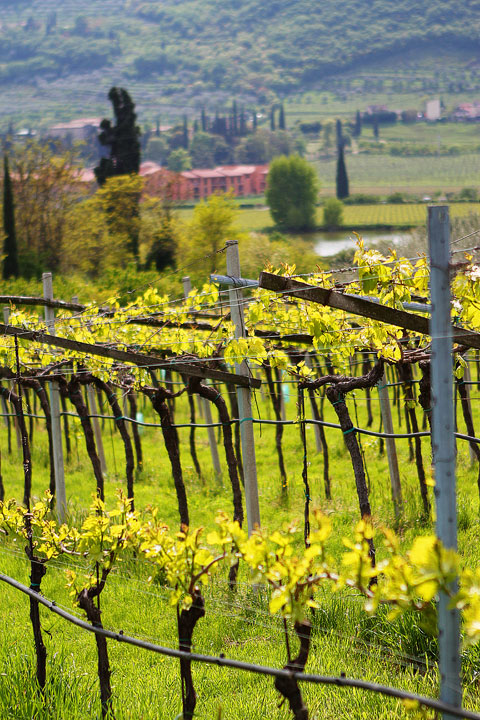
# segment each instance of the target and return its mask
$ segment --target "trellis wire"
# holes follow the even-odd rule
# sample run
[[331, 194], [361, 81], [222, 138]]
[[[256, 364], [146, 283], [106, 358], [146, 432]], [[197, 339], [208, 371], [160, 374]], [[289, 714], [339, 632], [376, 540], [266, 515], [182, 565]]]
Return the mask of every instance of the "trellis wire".
[[176, 649], [153, 644], [124, 634], [122, 630], [117, 632], [93, 626], [59, 607], [56, 602], [48, 599], [12, 578], [0, 573], [0, 580], [31, 597], [54, 613], [71, 623], [82, 629], [107, 638], [166, 656], [178, 659], [182, 659], [269, 676], [294, 680], [319, 685], [332, 685], [338, 687], [348, 687], [357, 688], [404, 700], [415, 701], [424, 706], [442, 712], [449, 713], [453, 716], [473, 720], [480, 720], [480, 714], [449, 705], [441, 701], [376, 683], [347, 677], [324, 676], [290, 671], [226, 658], [222, 655], [214, 656], [186, 652]]

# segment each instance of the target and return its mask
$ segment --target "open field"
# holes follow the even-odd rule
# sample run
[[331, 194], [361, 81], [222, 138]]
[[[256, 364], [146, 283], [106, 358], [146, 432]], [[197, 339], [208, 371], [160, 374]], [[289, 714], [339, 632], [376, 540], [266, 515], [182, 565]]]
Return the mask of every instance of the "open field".
[[[457, 191], [464, 187], [477, 187], [480, 167], [480, 153], [448, 157], [397, 157], [386, 155], [370, 155], [360, 153], [356, 155], [350, 154], [345, 157], [351, 193], [362, 192], [377, 194], [389, 193], [398, 190], [421, 194], [429, 194], [436, 191], [442, 192]], [[335, 189], [336, 159], [314, 161], [322, 188], [327, 192]]]
[[[343, 226], [365, 228], [379, 226], [412, 227], [424, 225], [426, 221], [427, 211], [427, 204], [404, 204], [345, 205], [343, 213]], [[239, 209], [238, 223], [242, 229], [251, 231], [272, 230], [274, 226], [268, 208], [254, 209]], [[480, 203], [451, 203], [450, 208], [451, 216], [461, 218], [480, 211]], [[181, 220], [189, 221], [193, 214], [193, 209], [188, 208], [177, 211]], [[323, 211], [320, 206], [317, 210], [317, 220], [319, 226], [323, 224]]]
[[[0, 596], [5, 612], [0, 615], [0, 716], [8, 720], [78, 720], [98, 715], [95, 645], [92, 637], [41, 610], [46, 635], [49, 682], [44, 710], [33, 690], [33, 654], [27, 599], [1, 583]], [[307, 671], [360, 677], [430, 695], [437, 694], [434, 644], [411, 615], [394, 625], [383, 618], [368, 619], [361, 609], [361, 602], [350, 592], [333, 595], [326, 589], [314, 619], [313, 645]], [[195, 651], [279, 666], [285, 664], [281, 620], [268, 614], [266, 596], [251, 591], [241, 576], [238, 594], [230, 594], [221, 575], [205, 593], [207, 613], [195, 633]], [[118, 644], [109, 643], [116, 716], [119, 720], [170, 720], [181, 711], [178, 662]], [[168, 605], [163, 584], [147, 584], [148, 568], [132, 559], [113, 574], [101, 599], [104, 626], [175, 648], [176, 644], [176, 620], [174, 610]], [[195, 718], [208, 719], [286, 720], [291, 716], [284, 705], [280, 708], [272, 680], [196, 664], [193, 671], [199, 697]], [[297, 426], [286, 427], [284, 445], [289, 484], [288, 498], [283, 496], [274, 451], [274, 428], [256, 426], [256, 441], [262, 523], [270, 530], [302, 517], [304, 497], [301, 473], [303, 452]], [[335, 528], [330, 551], [336, 558], [342, 550], [342, 536], [351, 537], [359, 515], [353, 476], [340, 432], [328, 429], [333, 500], [325, 501], [322, 486], [322, 456], [316, 453], [312, 426], [307, 430], [309, 473], [313, 503], [331, 516]], [[411, 717], [398, 701], [367, 693], [319, 686], [304, 689], [312, 718], [349, 717], [387, 720]], [[198, 430], [197, 449], [205, 477], [199, 481], [189, 463], [187, 429], [180, 430], [183, 464], [193, 525], [211, 527], [217, 509], [231, 510], [231, 495], [226, 479], [221, 483], [214, 479], [205, 431]], [[136, 502], [139, 509], [149, 503], [160, 507], [161, 516], [174, 528], [179, 520], [168, 460], [160, 429], [145, 428], [142, 437], [146, 467], [136, 481]], [[480, 563], [480, 532], [475, 468], [471, 467], [466, 444], [458, 442], [459, 545], [469, 566]], [[67, 492], [71, 516], [79, 520], [95, 486], [79, 426], [71, 421], [72, 455], [67, 467]], [[362, 444], [369, 473], [370, 495], [375, 525], [394, 525], [386, 456], [379, 456], [379, 440], [363, 437]], [[405, 503], [405, 518], [401, 533], [402, 543], [409, 544], [417, 534], [432, 532], [432, 523], [422, 524], [418, 485], [413, 464], [408, 461], [408, 443], [404, 440], [397, 443]], [[107, 503], [112, 501], [116, 487], [124, 487], [122, 446], [106, 420], [103, 431], [108, 472], [106, 486]], [[6, 452], [6, 431], [2, 423], [0, 430], [3, 476], [7, 497], [21, 494], [21, 454], [15, 446], [11, 455]], [[39, 497], [48, 483], [48, 456], [44, 426], [37, 422], [33, 445], [34, 495]], [[65, 559], [50, 563], [42, 588], [45, 595], [70, 611], [71, 605], [65, 586]], [[27, 583], [28, 568], [22, 550], [0, 541], [0, 570]], [[479, 661], [476, 649], [465, 654], [465, 707], [480, 709], [475, 679]], [[353, 417], [358, 410], [358, 426], [366, 427], [365, 394], [358, 392], [348, 402]], [[184, 396], [176, 402], [176, 422], [189, 419]], [[257, 391], [258, 413], [263, 418], [271, 417], [269, 407]], [[286, 403], [287, 418], [295, 419], [298, 413], [292, 396]], [[429, 439], [421, 439], [426, 469], [429, 455]], [[157, 420], [148, 406], [142, 408], [146, 422]], [[335, 414], [327, 402], [324, 419], [335, 422]], [[378, 399], [373, 393], [373, 410], [378, 422]], [[479, 392], [475, 387], [471, 394], [476, 408]], [[396, 408], [393, 421], [399, 430]], [[465, 432], [461, 417], [458, 431]]]

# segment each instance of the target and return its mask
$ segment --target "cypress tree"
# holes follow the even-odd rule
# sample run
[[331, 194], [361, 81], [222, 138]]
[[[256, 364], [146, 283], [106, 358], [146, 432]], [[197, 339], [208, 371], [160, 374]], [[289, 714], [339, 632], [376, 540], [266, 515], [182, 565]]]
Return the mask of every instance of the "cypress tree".
[[109, 148], [109, 157], [102, 157], [99, 164], [94, 170], [98, 185], [103, 186], [107, 179], [113, 176], [138, 173], [140, 168], [140, 159], [141, 155], [139, 138], [141, 134], [136, 122], [135, 106], [127, 91], [122, 88], [111, 87], [108, 97], [112, 103], [116, 123], [112, 126], [111, 120], [103, 119], [100, 125], [99, 141], [101, 145]]
[[4, 185], [3, 222], [5, 235], [3, 249], [5, 256], [3, 264], [3, 278], [7, 279], [10, 277], [18, 277], [19, 273], [14, 211], [14, 203], [12, 186], [7, 155], [4, 155]]
[[337, 148], [343, 147], [344, 142], [343, 135], [342, 123], [340, 119], [336, 119], [336, 136]]
[[270, 113], [270, 127], [271, 131], [275, 131], [276, 127], [275, 122], [275, 109], [276, 108], [272, 107]]
[[207, 132], [207, 119], [206, 117], [205, 110], [202, 106], [201, 115], [201, 127], [203, 132]]
[[373, 134], [376, 140], [377, 139], [378, 141], [379, 135], [379, 124], [377, 116], [375, 116], [373, 120]]
[[238, 122], [237, 103], [235, 99], [233, 102], [232, 109], [233, 131], [233, 135], [237, 136], [238, 134]]
[[360, 137], [362, 130], [362, 124], [361, 115], [359, 110], [357, 110], [356, 113], [354, 132], [355, 137]]
[[253, 127], [253, 131], [254, 133], [257, 129], [257, 113], [255, 109], [253, 112], [253, 124], [252, 122]]
[[283, 102], [280, 106], [279, 115], [278, 125], [279, 129], [284, 130], [286, 129], [284, 107]]
[[240, 112], [239, 125], [239, 134], [242, 136], [246, 135], [247, 130], [246, 127], [246, 121], [245, 112], [243, 108], [242, 108]]
[[157, 118], [156, 123], [156, 129], [155, 133], [157, 137], [159, 137], [161, 132], [160, 127], [160, 118]]
[[188, 150], [189, 144], [188, 124], [187, 117], [185, 114], [183, 117], [183, 146], [185, 150]]
[[341, 200], [347, 198], [349, 195], [349, 184], [345, 162], [344, 157], [344, 148], [343, 142], [338, 145], [338, 152], [336, 176], [336, 197]]

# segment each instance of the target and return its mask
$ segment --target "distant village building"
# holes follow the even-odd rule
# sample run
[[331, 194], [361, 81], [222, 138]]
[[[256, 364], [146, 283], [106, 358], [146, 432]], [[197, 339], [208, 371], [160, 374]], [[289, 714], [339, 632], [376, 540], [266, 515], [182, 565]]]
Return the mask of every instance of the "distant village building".
[[[211, 194], [233, 191], [235, 196], [261, 195], [265, 193], [268, 170], [268, 165], [239, 165], [221, 166], [211, 169], [197, 169], [175, 173], [151, 161], [147, 161], [140, 164], [139, 175], [145, 179], [145, 193], [152, 196], [162, 196], [167, 193], [171, 199], [178, 202], [208, 198]], [[86, 167], [77, 173], [79, 182], [93, 185], [95, 181], [94, 170]]]
[[451, 117], [452, 120], [457, 121], [480, 121], [480, 101], [475, 101], [473, 102], [467, 102], [459, 104], [455, 109]]
[[93, 131], [97, 132], [99, 128], [102, 118], [81, 118], [65, 123], [61, 123], [50, 127], [48, 132], [51, 137], [60, 138], [70, 138], [74, 141], [78, 141], [87, 140], [91, 135]]
[[228, 166], [221, 166], [211, 169], [196, 169], [179, 173], [178, 200], [200, 199], [208, 197], [215, 193], [232, 191], [237, 196], [261, 195], [265, 192], [268, 169], [268, 165], [232, 165]]
[[425, 106], [424, 116], [427, 121], [435, 122], [440, 119], [441, 115], [441, 102], [439, 98], [426, 101]]

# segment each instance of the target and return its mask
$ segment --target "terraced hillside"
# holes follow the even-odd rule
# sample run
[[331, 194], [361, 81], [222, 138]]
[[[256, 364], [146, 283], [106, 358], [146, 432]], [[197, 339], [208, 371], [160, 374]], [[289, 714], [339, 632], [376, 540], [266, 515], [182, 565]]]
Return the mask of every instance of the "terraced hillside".
[[[368, 68], [368, 75], [384, 71], [390, 56], [424, 57], [426, 49], [437, 60], [423, 77], [421, 67], [415, 68], [422, 88], [442, 92], [459, 92], [479, 86], [480, 0], [441, 0], [425, 10], [425, 4], [404, 0], [392, 3], [387, 0], [346, 0], [341, 5], [332, 0], [272, 0], [268, 3], [255, 0], [90, 0], [79, 3], [68, 0], [0, 0], [0, 84], [3, 100], [1, 112], [4, 118], [45, 118], [98, 110], [105, 105], [105, 90], [115, 82], [136, 88], [138, 100], [149, 114], [161, 99], [165, 113], [174, 114], [179, 107], [219, 106], [233, 95], [245, 102], [270, 104], [278, 97], [301, 91], [310, 85], [336, 84], [338, 77], [348, 71]], [[445, 49], [461, 50], [461, 60], [454, 65]]]

